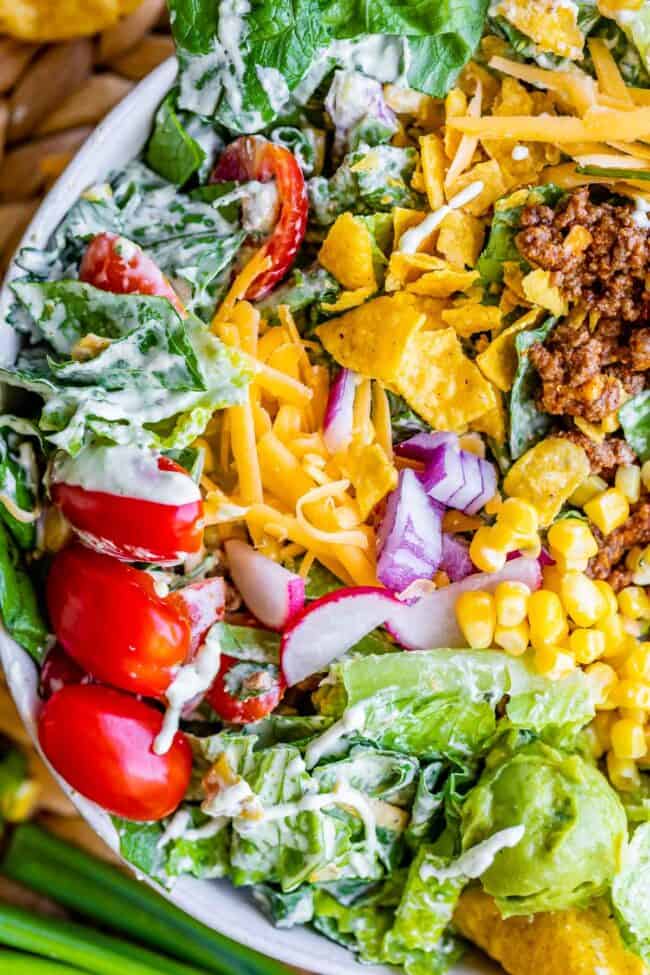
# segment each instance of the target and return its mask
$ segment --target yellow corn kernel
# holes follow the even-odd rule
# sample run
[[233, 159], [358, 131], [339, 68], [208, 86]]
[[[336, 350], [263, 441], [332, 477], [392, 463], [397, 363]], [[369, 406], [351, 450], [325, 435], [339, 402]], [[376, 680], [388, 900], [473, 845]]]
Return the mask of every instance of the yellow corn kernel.
[[650, 491], [650, 460], [646, 460], [641, 468], [641, 479], [644, 486], [647, 491]]
[[571, 571], [563, 574], [560, 596], [565, 609], [573, 621], [580, 627], [590, 627], [606, 615], [608, 606], [604, 598], [592, 580], [581, 572]]
[[640, 551], [634, 569], [633, 582], [637, 585], [641, 585], [646, 586], [650, 585], [650, 545]]
[[470, 544], [469, 554], [472, 561], [477, 568], [485, 572], [494, 572], [499, 571], [504, 567], [508, 553], [516, 547], [510, 533], [505, 531], [497, 525], [492, 526], [483, 526], [477, 529]]
[[634, 546], [626, 553], [625, 560], [625, 567], [633, 571], [637, 569], [641, 557], [643, 553], [643, 550], [641, 546]]
[[613, 692], [613, 696], [617, 706], [625, 708], [639, 708], [645, 710], [650, 710], [650, 684], [642, 681], [626, 679], [618, 682]]
[[606, 657], [614, 657], [621, 653], [625, 645], [627, 636], [623, 623], [623, 618], [618, 614], [608, 615], [600, 619], [596, 628], [604, 634], [605, 642], [605, 650], [603, 655]]
[[620, 759], [638, 759], [646, 755], [646, 745], [643, 725], [622, 717], [612, 725], [611, 731], [612, 749], [616, 757]]
[[640, 643], [629, 653], [620, 670], [622, 677], [633, 680], [650, 682], [650, 643]]
[[499, 523], [510, 528], [516, 538], [529, 539], [537, 535], [539, 528], [539, 515], [534, 505], [529, 502], [517, 497], [510, 497], [501, 504], [497, 517]]
[[610, 780], [613, 786], [620, 791], [633, 791], [639, 788], [641, 783], [640, 773], [633, 759], [619, 758], [611, 751], [607, 754], [607, 769]]
[[503, 503], [503, 499], [498, 491], [484, 506], [484, 512], [489, 515], [497, 515]]
[[554, 523], [548, 531], [548, 540], [553, 556], [559, 555], [567, 559], [589, 559], [598, 553], [598, 545], [587, 523], [577, 518], [566, 518]]
[[585, 670], [595, 706], [599, 710], [610, 710], [615, 708], [616, 704], [611, 697], [617, 688], [619, 681], [618, 676], [614, 668], [607, 664], [599, 661], [588, 666]]
[[528, 605], [528, 615], [530, 626], [531, 642], [535, 649], [561, 643], [568, 633], [568, 629], [566, 617], [560, 598], [557, 594], [548, 590], [540, 589], [530, 595]]
[[530, 634], [529, 625], [525, 620], [519, 623], [511, 626], [504, 626], [497, 624], [494, 634], [494, 643], [513, 656], [519, 656], [526, 652], [529, 645]]
[[641, 491], [641, 469], [636, 465], [631, 464], [627, 465], [622, 465], [617, 469], [615, 477], [615, 487], [620, 490], [630, 503], [635, 503], [639, 500]]
[[496, 621], [496, 616], [493, 597], [490, 593], [479, 591], [462, 593], [456, 601], [455, 610], [458, 623], [469, 646], [473, 649], [484, 649], [492, 646]]
[[576, 659], [579, 664], [584, 665], [592, 663], [600, 658], [603, 654], [605, 650], [605, 637], [603, 633], [594, 629], [588, 629], [578, 628], [571, 633], [569, 639], [569, 646]]
[[608, 535], [623, 524], [629, 516], [629, 501], [618, 488], [609, 488], [584, 505], [584, 510], [588, 517], [604, 535]]
[[590, 726], [595, 732], [603, 752], [610, 750], [611, 746], [611, 728], [613, 724], [617, 719], [616, 711], [598, 711], [593, 720]]
[[603, 580], [594, 580], [594, 583], [605, 600], [607, 604], [607, 616], [615, 615], [618, 611], [618, 600], [615, 592], [610, 584]]
[[582, 507], [608, 487], [607, 482], [603, 479], [596, 475], [590, 475], [579, 485], [569, 499], [571, 503], [577, 507]]
[[624, 616], [631, 620], [648, 619], [650, 615], [650, 600], [643, 588], [636, 586], [628, 586], [619, 592], [618, 597], [618, 603], [620, 611]]
[[567, 676], [574, 670], [576, 665], [575, 660], [570, 652], [559, 646], [551, 645], [545, 645], [535, 649], [535, 665], [538, 672], [551, 680], [558, 680]]
[[530, 588], [523, 583], [514, 581], [506, 581], [498, 584], [494, 593], [494, 597], [497, 623], [503, 627], [514, 627], [526, 620], [528, 601], [530, 594]]

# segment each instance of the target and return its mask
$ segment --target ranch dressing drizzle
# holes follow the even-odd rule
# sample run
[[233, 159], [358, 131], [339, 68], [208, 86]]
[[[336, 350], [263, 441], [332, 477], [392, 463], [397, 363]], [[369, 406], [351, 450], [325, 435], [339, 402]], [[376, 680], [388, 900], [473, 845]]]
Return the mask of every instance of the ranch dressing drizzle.
[[525, 832], [524, 824], [500, 830], [492, 836], [469, 849], [447, 867], [438, 867], [431, 863], [425, 862], [421, 867], [419, 873], [423, 882], [433, 879], [439, 882], [459, 877], [474, 879], [478, 878], [491, 866], [497, 853], [506, 848], [511, 848], [517, 845], [523, 837]]
[[305, 754], [305, 766], [310, 769], [317, 765], [321, 758], [331, 753], [340, 739], [353, 732], [361, 730], [365, 723], [365, 710], [364, 701], [347, 709], [343, 714], [341, 718], [322, 734], [308, 745]]
[[188, 474], [182, 472], [159, 470], [156, 454], [130, 446], [118, 445], [86, 448], [74, 457], [60, 453], [56, 455], [50, 477], [51, 482], [60, 482], [81, 487], [88, 491], [102, 492], [122, 497], [136, 498], [160, 504], [178, 506], [199, 501], [201, 496], [199, 488]]
[[484, 183], [478, 180], [470, 183], [444, 205], [428, 214], [420, 224], [408, 230], [401, 236], [398, 249], [403, 253], [415, 254], [423, 242], [443, 221], [450, 212], [463, 206], [481, 194], [484, 188]]
[[183, 707], [194, 698], [208, 690], [219, 670], [221, 653], [217, 627], [212, 627], [208, 632], [204, 642], [193, 661], [180, 668], [166, 692], [168, 705], [163, 721], [162, 727], [154, 742], [153, 749], [156, 754], [161, 755], [169, 751], [178, 728]]

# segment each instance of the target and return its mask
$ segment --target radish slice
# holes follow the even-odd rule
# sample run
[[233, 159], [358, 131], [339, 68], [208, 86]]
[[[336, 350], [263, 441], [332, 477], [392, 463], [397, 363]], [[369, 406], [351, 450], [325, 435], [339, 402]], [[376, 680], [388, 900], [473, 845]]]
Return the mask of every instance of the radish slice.
[[458, 582], [477, 571], [469, 555], [469, 543], [453, 534], [445, 533], [442, 538], [442, 560], [439, 568], [446, 573], [452, 583]]
[[305, 600], [305, 583], [303, 578], [257, 552], [251, 546], [240, 540], [232, 539], [224, 543], [232, 578], [247, 607], [259, 621], [271, 629], [280, 630], [303, 608]]
[[331, 663], [393, 614], [398, 614], [405, 608], [387, 590], [371, 587], [341, 588], [311, 603], [287, 628], [283, 636], [281, 648], [281, 667], [288, 686], [292, 686], [315, 673], [325, 671]]
[[442, 556], [442, 506], [428, 496], [414, 471], [407, 468], [400, 472], [398, 486], [389, 496], [385, 513], [378, 535], [378, 549], [380, 553], [377, 565], [377, 576], [392, 592], [401, 592], [417, 579], [430, 579], [440, 563]]
[[458, 449], [458, 437], [455, 433], [443, 432], [434, 433], [419, 433], [395, 446], [395, 453], [400, 456], [428, 463], [434, 450], [441, 445], [446, 444], [455, 445]]
[[455, 583], [422, 597], [417, 603], [403, 607], [404, 612], [392, 614], [386, 625], [388, 630], [401, 645], [412, 650], [444, 649], [466, 647], [466, 642], [456, 621], [455, 604], [460, 594], [469, 591], [482, 591], [493, 592], [501, 581], [517, 581], [525, 583], [532, 591], [540, 587], [542, 579], [540, 566], [537, 559], [528, 559], [523, 557], [506, 563], [505, 567], [497, 573], [477, 573], [466, 577], [463, 581]]
[[327, 404], [323, 425], [323, 439], [329, 452], [335, 454], [346, 449], [352, 439], [353, 427], [353, 412], [355, 393], [359, 378], [356, 373], [344, 367], [338, 374], [331, 387]]

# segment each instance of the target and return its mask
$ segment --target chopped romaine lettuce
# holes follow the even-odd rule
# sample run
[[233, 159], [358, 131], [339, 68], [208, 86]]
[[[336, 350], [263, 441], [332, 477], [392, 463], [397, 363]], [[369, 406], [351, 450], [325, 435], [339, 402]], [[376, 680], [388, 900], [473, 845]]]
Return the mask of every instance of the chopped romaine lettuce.
[[7, 415], [0, 417], [0, 516], [17, 545], [25, 551], [35, 547], [36, 535], [37, 502], [39, 491], [39, 476], [38, 465], [32, 439], [40, 440], [40, 434], [37, 427], [26, 419]]
[[650, 458], [650, 390], [646, 390], [627, 400], [619, 410], [618, 415], [625, 438], [643, 462]]
[[206, 157], [199, 143], [192, 138], [176, 110], [176, 99], [175, 92], [171, 92], [163, 101], [156, 115], [153, 131], [146, 150], [146, 161], [153, 171], [178, 186], [184, 185], [192, 175], [200, 169]]
[[218, 6], [206, 0], [171, 0], [172, 28], [176, 39], [181, 70], [179, 106], [205, 116], [213, 116], [233, 132], [258, 132], [290, 109], [293, 103], [304, 104], [323, 79], [337, 66], [354, 68], [381, 82], [397, 82], [439, 97], [447, 93], [479, 41], [486, 13], [487, 1], [447, 0], [440, 2], [427, 1], [414, 8], [392, 1], [373, 6], [342, 0], [330, 4], [313, 0], [264, 0], [253, 6], [244, 0]]
[[536, 401], [540, 386], [539, 376], [528, 355], [528, 351], [532, 345], [544, 342], [556, 323], [557, 319], [549, 317], [539, 327], [519, 332], [515, 338], [515, 346], [517, 357], [517, 368], [509, 398], [509, 436], [510, 458], [513, 462], [545, 436], [552, 427], [552, 418], [538, 408]]
[[48, 642], [48, 633], [30, 577], [23, 567], [20, 552], [4, 524], [0, 522], [0, 612], [5, 628], [12, 637], [38, 661], [42, 661]]
[[650, 962], [650, 823], [643, 823], [635, 831], [623, 859], [623, 863], [612, 884], [612, 901], [616, 918], [625, 942], [648, 963]]

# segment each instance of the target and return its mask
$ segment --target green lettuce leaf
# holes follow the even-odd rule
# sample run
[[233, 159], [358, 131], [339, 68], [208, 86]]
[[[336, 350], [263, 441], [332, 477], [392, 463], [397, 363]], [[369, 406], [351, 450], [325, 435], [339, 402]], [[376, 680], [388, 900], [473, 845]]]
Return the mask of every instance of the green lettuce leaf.
[[287, 894], [266, 884], [258, 884], [253, 889], [253, 895], [256, 902], [276, 928], [290, 928], [298, 924], [304, 924], [310, 922], [314, 915], [314, 892], [310, 886], [305, 885]]
[[401, 753], [377, 749], [364, 745], [357, 745], [352, 748], [349, 755], [345, 758], [319, 766], [312, 770], [312, 775], [319, 783], [321, 791], [331, 791], [338, 781], [342, 782], [367, 795], [400, 806], [409, 806], [414, 796], [419, 769], [419, 764], [417, 760]]
[[506, 717], [507, 726], [531, 730], [538, 734], [574, 733], [593, 717], [594, 709], [587, 682], [581, 671], [555, 683], [538, 675], [528, 658], [514, 658], [498, 651], [465, 651], [433, 650], [414, 654], [405, 651], [377, 656], [356, 657], [335, 663], [331, 668], [328, 682], [322, 684], [315, 697], [321, 712], [339, 717], [346, 708], [359, 704], [363, 708], [364, 722], [359, 734], [380, 747], [403, 752], [422, 758], [466, 759], [477, 755], [491, 744], [497, 730], [496, 706], [507, 695]]
[[220, 623], [218, 625], [219, 640], [222, 652], [227, 655], [242, 660], [265, 664], [278, 664], [281, 638], [277, 633], [268, 630], [252, 627]]
[[23, 567], [20, 552], [4, 524], [0, 522], [0, 613], [6, 630], [38, 663], [42, 660], [47, 648], [48, 633], [30, 577]]
[[206, 157], [204, 151], [196, 140], [191, 137], [176, 111], [176, 99], [175, 92], [171, 92], [163, 101], [155, 117], [154, 128], [145, 153], [146, 162], [156, 173], [178, 186], [184, 185], [194, 173], [200, 169]]
[[618, 416], [626, 439], [643, 462], [650, 457], [650, 389], [638, 394], [625, 402], [619, 410]]
[[556, 323], [556, 318], [547, 318], [539, 327], [517, 333], [515, 340], [515, 347], [517, 355], [517, 368], [509, 398], [509, 435], [510, 457], [514, 461], [545, 436], [552, 427], [552, 418], [538, 408], [536, 400], [540, 387], [540, 380], [537, 372], [528, 355], [528, 351], [532, 345], [545, 340]]
[[650, 823], [644, 823], [635, 830], [628, 848], [625, 853], [623, 866], [614, 879], [611, 894], [615, 915], [625, 941], [631, 949], [641, 956], [646, 962], [650, 964]]
[[208, 0], [172, 0], [170, 5], [181, 70], [179, 106], [205, 116], [213, 116], [233, 132], [250, 132], [262, 130], [296, 103], [304, 103], [326, 75], [337, 65], [359, 69], [376, 80], [400, 82], [432, 95], [444, 96], [480, 40], [487, 7], [486, 0], [475, 2], [468, 0], [428, 0], [413, 7], [391, 0], [370, 4], [353, 0], [275, 0], [259, 0], [251, 5], [242, 5], [237, 16], [227, 16]]
[[36, 539], [36, 520], [24, 521], [16, 518], [8, 504], [27, 513], [34, 514], [39, 490], [37, 479], [38, 469], [32, 438], [40, 442], [40, 432], [30, 421], [17, 417], [6, 415], [0, 417], [0, 516], [19, 548], [29, 550], [35, 547]]
[[112, 339], [111, 343], [93, 359], [83, 362], [45, 356], [41, 350], [23, 352], [15, 366], [0, 369], [0, 374], [7, 383], [37, 392], [45, 401], [39, 424], [48, 440], [71, 453], [76, 453], [90, 434], [119, 443], [132, 443], [165, 449], [186, 447], [202, 432], [214, 411], [242, 400], [251, 374], [247, 359], [225, 346], [201, 322], [191, 317], [182, 321], [167, 299], [135, 295], [115, 295], [75, 281], [41, 282], [18, 282], [13, 288], [40, 332], [61, 356], [66, 354], [81, 337], [92, 332]]

